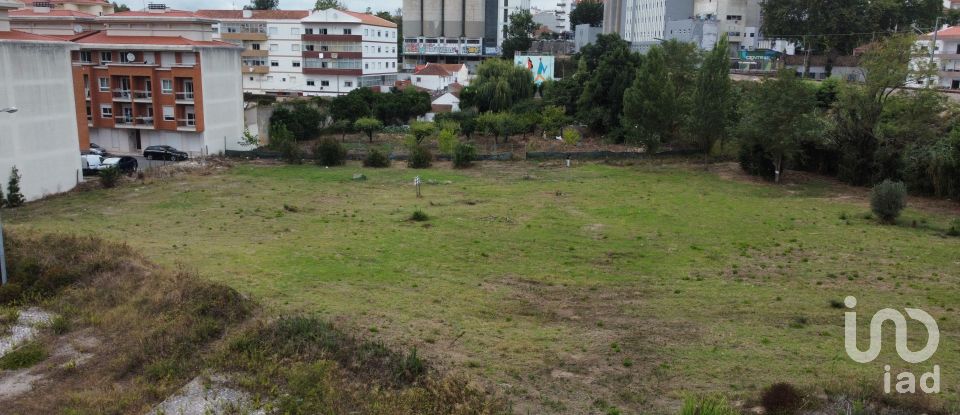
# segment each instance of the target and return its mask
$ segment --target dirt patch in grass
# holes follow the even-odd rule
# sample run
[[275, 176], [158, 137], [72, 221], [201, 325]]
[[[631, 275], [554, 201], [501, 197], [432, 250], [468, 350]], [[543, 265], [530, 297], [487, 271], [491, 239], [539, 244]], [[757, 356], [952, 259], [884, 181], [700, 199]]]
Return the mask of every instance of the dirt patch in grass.
[[670, 405], [670, 398], [658, 392], [679, 385], [664, 371], [664, 364], [668, 359], [670, 345], [679, 337], [695, 342], [700, 335], [694, 325], [679, 321], [666, 321], [645, 303], [651, 293], [635, 285], [613, 286], [567, 286], [517, 278], [503, 278], [495, 288], [508, 290], [514, 302], [507, 314], [532, 318], [547, 326], [557, 325], [572, 328], [577, 334], [579, 347], [546, 356], [541, 367], [528, 368], [529, 376], [516, 379], [516, 388], [526, 390], [516, 401], [518, 410], [540, 411], [547, 409], [555, 413], [586, 413], [602, 409], [601, 413], [614, 408], [640, 413]]

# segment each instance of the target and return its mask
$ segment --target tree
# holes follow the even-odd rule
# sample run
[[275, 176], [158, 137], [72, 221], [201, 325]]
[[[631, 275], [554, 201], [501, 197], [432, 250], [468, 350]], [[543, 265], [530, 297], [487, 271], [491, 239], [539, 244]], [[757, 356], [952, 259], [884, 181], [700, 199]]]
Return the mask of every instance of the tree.
[[315, 106], [308, 102], [304, 101], [293, 101], [295, 102], [279, 105], [275, 110], [271, 117], [271, 123], [277, 123], [284, 124], [297, 140], [307, 140], [315, 138], [319, 133], [320, 125], [326, 118], [324, 113]]
[[540, 119], [540, 125], [545, 134], [549, 134], [551, 137], [557, 135], [562, 135], [563, 128], [569, 121], [569, 117], [567, 117], [564, 107], [550, 105], [543, 108]]
[[[581, 70], [590, 71], [588, 61], [583, 61], [577, 75], [582, 73], [585, 84], [581, 95], [578, 100], [578, 119], [588, 125], [592, 131], [603, 133], [614, 133], [610, 138], [614, 141], [622, 141], [622, 137], [619, 131], [621, 125], [620, 118], [622, 112], [624, 91], [632, 84], [635, 78], [636, 69], [640, 66], [642, 59], [640, 55], [630, 51], [628, 43], [623, 41], [616, 35], [612, 35], [609, 45], [610, 49], [603, 51], [599, 58], [599, 63], [593, 72], [581, 72]], [[586, 56], [581, 59], [592, 59]]]
[[13, 166], [10, 175], [8, 182], [6, 198], [6, 206], [9, 208], [14, 208], [21, 207], [26, 201], [24, 196], [21, 191], [20, 182], [22, 178], [16, 166]]
[[412, 119], [425, 114], [431, 110], [431, 96], [426, 92], [419, 91], [411, 86], [402, 90], [395, 89], [388, 94], [374, 94], [373, 108], [373, 112], [384, 124], [397, 125], [407, 124]]
[[260, 144], [260, 139], [258, 135], [251, 133], [249, 129], [245, 127], [243, 134], [241, 138], [238, 143], [242, 146], [247, 147], [258, 147]]
[[532, 43], [532, 39], [531, 34], [537, 30], [540, 25], [533, 21], [533, 17], [529, 10], [519, 10], [510, 14], [510, 23], [507, 30], [505, 38], [501, 47], [503, 57], [512, 60], [517, 52], [528, 51]]
[[797, 77], [792, 69], [783, 69], [776, 78], [766, 79], [758, 86], [750, 90], [742, 107], [743, 116], [737, 129], [742, 146], [749, 147], [755, 145], [763, 149], [765, 155], [773, 164], [775, 182], [779, 183], [784, 171], [784, 165], [799, 154], [802, 143], [821, 136], [822, 125], [818, 112], [818, 104], [815, 90]]
[[597, 0], [587, 0], [585, 1], [581, 1], [577, 4], [575, 9], [570, 13], [569, 18], [571, 23], [571, 27], [575, 27], [581, 24], [588, 24], [593, 27], [601, 27], [603, 22], [604, 7], [603, 3]]
[[576, 114], [577, 108], [577, 101], [582, 94], [583, 88], [580, 79], [579, 73], [572, 76], [568, 76], [559, 80], [549, 80], [542, 84], [541, 93], [544, 103], [549, 106], [557, 106], [562, 107], [567, 115], [572, 115]]
[[314, 10], [338, 9], [346, 9], [342, 2], [337, 0], [317, 0], [315, 4]]
[[279, 9], [279, 0], [251, 0], [251, 4], [244, 6], [244, 9], [253, 10], [274, 10]]
[[112, 4], [114, 8], [114, 12], [117, 13], [130, 11], [130, 8], [125, 4], [120, 4], [116, 2], [113, 2]]
[[650, 49], [631, 87], [625, 91], [624, 96], [622, 123], [627, 139], [643, 143], [647, 152], [653, 154], [662, 142], [672, 142], [683, 115], [678, 112], [676, 91], [668, 74], [662, 47], [655, 46]]
[[303, 153], [293, 134], [287, 128], [284, 123], [278, 123], [272, 125], [270, 147], [276, 151], [280, 152], [283, 159], [291, 164], [302, 164]]
[[494, 135], [494, 142], [497, 143], [497, 138], [502, 137], [504, 142], [508, 141], [510, 135], [519, 129], [515, 122], [514, 118], [510, 113], [502, 112], [487, 112], [482, 114], [477, 118], [477, 122], [480, 129], [490, 134]]
[[691, 112], [687, 123], [691, 135], [704, 154], [705, 168], [710, 152], [715, 144], [722, 141], [726, 137], [732, 118], [734, 105], [729, 74], [728, 40], [724, 34], [711, 51], [707, 54], [700, 68], [693, 93], [691, 104]]
[[345, 135], [353, 130], [353, 125], [350, 121], [346, 120], [337, 120], [330, 125], [331, 132], [337, 133], [341, 135], [341, 141], [345, 141]]
[[530, 73], [523, 68], [516, 66], [510, 61], [498, 59], [488, 59], [479, 65], [476, 77], [461, 93], [461, 107], [466, 108], [476, 107], [479, 112], [495, 111], [507, 111], [517, 103], [534, 97], [535, 86]]
[[415, 139], [415, 144], [418, 145], [422, 144], [426, 138], [433, 135], [436, 131], [436, 127], [433, 122], [423, 121], [416, 121], [410, 124], [410, 130], [412, 134]]
[[363, 132], [368, 135], [369, 140], [372, 144], [373, 138], [375, 133], [383, 128], [383, 124], [380, 120], [370, 117], [364, 117], [357, 120], [354, 124], [355, 129]]
[[395, 17], [389, 12], [387, 11], [379, 11], [374, 15], [385, 20], [391, 21], [392, 22], [397, 23], [397, 20], [402, 20]]

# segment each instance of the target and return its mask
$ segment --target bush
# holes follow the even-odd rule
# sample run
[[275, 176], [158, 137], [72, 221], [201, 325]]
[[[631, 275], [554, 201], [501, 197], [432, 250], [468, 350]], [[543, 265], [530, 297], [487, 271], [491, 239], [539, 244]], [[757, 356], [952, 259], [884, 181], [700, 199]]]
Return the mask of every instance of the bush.
[[0, 370], [16, 370], [30, 367], [46, 359], [48, 354], [42, 344], [38, 342], [33, 342], [22, 346], [4, 355], [0, 360]]
[[416, 169], [429, 168], [432, 163], [433, 156], [429, 149], [422, 145], [415, 145], [411, 147], [408, 163], [408, 167]]
[[347, 150], [338, 142], [331, 138], [325, 138], [318, 143], [314, 148], [314, 155], [315, 161], [318, 165], [327, 166], [336, 166], [343, 165], [345, 161]]
[[950, 227], [947, 231], [947, 235], [950, 236], [960, 236], [960, 219], [954, 219]]
[[775, 176], [775, 170], [773, 162], [766, 153], [761, 145], [756, 143], [743, 143], [739, 149], [738, 160], [741, 167], [745, 172], [751, 175], [762, 177], [766, 179], [773, 180]]
[[787, 383], [778, 383], [771, 386], [764, 391], [761, 400], [763, 406], [769, 415], [787, 415], [796, 413], [801, 407], [803, 399], [799, 391], [794, 387]]
[[365, 167], [378, 168], [385, 168], [390, 166], [391, 162], [388, 156], [384, 153], [377, 149], [371, 149], [368, 154], [366, 158], [364, 159], [363, 164]]
[[115, 187], [121, 177], [121, 173], [119, 169], [112, 167], [99, 171], [100, 182], [102, 187], [107, 189]]
[[906, 186], [901, 182], [896, 182], [885, 179], [882, 183], [875, 185], [871, 193], [871, 209], [878, 218], [887, 223], [892, 223], [898, 217], [906, 205]]
[[719, 395], [713, 395], [702, 397], [690, 397], [686, 398], [680, 413], [682, 415], [736, 415], [739, 413], [728, 404], [725, 398]]
[[453, 160], [453, 166], [456, 168], [467, 168], [471, 166], [476, 157], [476, 150], [473, 145], [462, 143], [458, 143], [454, 151]]
[[578, 144], [582, 137], [580, 133], [575, 129], [571, 128], [565, 128], [562, 135], [563, 140], [566, 144], [574, 146]]
[[16, 166], [12, 167], [8, 183], [6, 198], [6, 206], [10, 208], [16, 208], [21, 206], [26, 202], [25, 198], [21, 192], [20, 186], [21, 176]]
[[428, 221], [429, 217], [426, 213], [419, 209], [418, 209], [412, 213], [409, 219], [409, 220], [414, 221], [421, 222]]

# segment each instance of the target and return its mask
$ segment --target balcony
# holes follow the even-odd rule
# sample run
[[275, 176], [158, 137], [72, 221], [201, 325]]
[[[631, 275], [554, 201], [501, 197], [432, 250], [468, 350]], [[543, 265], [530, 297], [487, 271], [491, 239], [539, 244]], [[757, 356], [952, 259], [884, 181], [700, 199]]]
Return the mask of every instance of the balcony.
[[114, 118], [115, 122], [115, 127], [134, 127], [134, 117], [128, 116], [118, 116]]
[[242, 72], [245, 74], [266, 74], [270, 72], [269, 66], [253, 65], [254, 66], [248, 65], [242, 65]]
[[301, 36], [303, 42], [362, 42], [362, 35], [347, 35], [339, 34], [341, 35], [321, 34], [305, 34]]
[[196, 131], [196, 118], [188, 118], [186, 119], [177, 119], [177, 129], [185, 131]]
[[113, 98], [116, 100], [132, 100], [132, 91], [128, 89], [113, 89]]
[[184, 102], [184, 103], [188, 102], [191, 103], [193, 102], [195, 97], [195, 93], [191, 91], [185, 91], [183, 92], [177, 92], [176, 95], [176, 101], [179, 103]]
[[154, 117], [150, 116], [144, 116], [140, 117], [135, 117], [134, 122], [137, 127], [146, 128], [154, 128]]
[[134, 100], [137, 100], [152, 101], [152, 91], [148, 90], [137, 90], [133, 91], [133, 96]]
[[241, 52], [241, 57], [269, 57], [269, 50], [260, 50], [246, 49]]
[[222, 32], [220, 35], [223, 40], [233, 40], [256, 41], [265, 41], [269, 39], [266, 33], [258, 32]]

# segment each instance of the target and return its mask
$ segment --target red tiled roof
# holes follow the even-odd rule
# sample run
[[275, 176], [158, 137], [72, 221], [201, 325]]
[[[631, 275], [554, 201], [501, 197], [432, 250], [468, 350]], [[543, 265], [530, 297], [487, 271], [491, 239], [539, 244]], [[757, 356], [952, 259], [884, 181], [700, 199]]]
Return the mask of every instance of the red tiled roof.
[[395, 28], [398, 26], [396, 24], [390, 21], [381, 18], [371, 14], [355, 12], [346, 10], [340, 10], [343, 12], [356, 18], [360, 19], [362, 23], [375, 26], [387, 27], [391, 28]]
[[47, 12], [37, 12], [32, 8], [13, 10], [9, 12], [9, 17], [43, 17], [47, 16], [54, 17], [70, 17], [95, 18], [96, 16], [92, 14], [77, 11], [65, 10], [51, 10]]
[[452, 74], [446, 70], [442, 65], [436, 64], [428, 64], [423, 67], [418, 69], [415, 73], [417, 75], [429, 75], [449, 77]]
[[[954, 26], [938, 31], [937, 34], [938, 38], [955, 38], [960, 37], [960, 26]], [[932, 37], [933, 33], [932, 32], [925, 36], [925, 38]]]
[[[309, 16], [310, 12], [306, 10], [253, 10], [251, 19], [278, 20], [299, 20]], [[198, 10], [196, 14], [202, 17], [214, 19], [243, 19], [243, 10]]]
[[17, 40], [38, 41], [61, 42], [64, 41], [57, 38], [45, 36], [37, 35], [25, 32], [14, 30], [9, 31], [0, 31], [0, 40]]
[[106, 0], [46, 0], [51, 3], [58, 4], [81, 4], [102, 5], [108, 5], [111, 3]]
[[73, 39], [74, 42], [82, 44], [109, 44], [128, 45], [193, 46], [222, 47], [237, 47], [229, 43], [217, 41], [197, 41], [179, 37], [149, 36], [110, 36], [103, 32], [98, 31], [85, 35], [78, 36]]
[[164, 18], [199, 18], [202, 17], [193, 12], [182, 10], [168, 9], [162, 12], [136, 11], [131, 11], [121, 12], [103, 16], [105, 18], [128, 17], [141, 17]]

